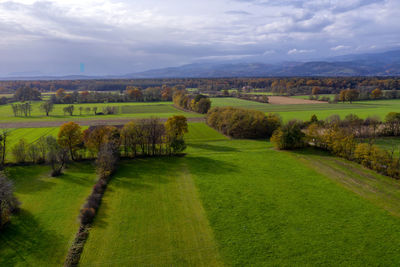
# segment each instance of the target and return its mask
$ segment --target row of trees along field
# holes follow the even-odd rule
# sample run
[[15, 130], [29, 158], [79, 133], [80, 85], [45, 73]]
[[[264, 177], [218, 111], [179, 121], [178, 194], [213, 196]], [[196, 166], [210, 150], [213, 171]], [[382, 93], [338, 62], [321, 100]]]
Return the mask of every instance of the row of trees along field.
[[[100, 178], [96, 189], [82, 211], [81, 218], [83, 224], [90, 223], [94, 216], [94, 209], [98, 209], [99, 201], [98, 190], [103, 190], [108, 178], [112, 174], [117, 159], [120, 155], [129, 158], [140, 156], [150, 156], [173, 155], [183, 152], [186, 147], [183, 135], [188, 132], [187, 119], [183, 116], [172, 116], [163, 124], [158, 118], [144, 119], [130, 122], [121, 127], [107, 126], [95, 126], [83, 131], [79, 125], [73, 122], [66, 123], [61, 126], [57, 137], [51, 136], [43, 136], [36, 142], [29, 144], [25, 139], [21, 139], [11, 149], [11, 153], [7, 154], [9, 132], [3, 131], [0, 136], [0, 165], [2, 169], [6, 166], [7, 161], [11, 162], [11, 159], [7, 159], [7, 155], [11, 155], [17, 164], [35, 164], [46, 163], [50, 165], [52, 170], [51, 176], [59, 176], [69, 160], [73, 161], [96, 158], [97, 167]], [[0, 226], [4, 225], [9, 219], [11, 213], [17, 210], [18, 202], [13, 196], [11, 182], [0, 172]]]
[[[68, 105], [63, 107], [63, 111], [64, 115], [72, 116], [78, 112], [80, 116], [93, 114], [94, 115], [111, 115], [120, 113], [121, 107], [119, 106], [103, 106], [100, 111], [98, 107], [86, 107], [80, 106], [75, 109], [75, 105]], [[31, 113], [33, 109], [32, 105], [29, 101], [24, 103], [19, 103], [11, 104], [12, 111], [15, 117], [23, 117], [21, 116], [27, 117], [31, 116]], [[47, 116], [54, 110], [54, 104], [50, 101], [43, 101], [39, 106], [39, 110]]]
[[357, 115], [351, 114], [347, 115], [342, 121], [338, 115], [332, 115], [324, 121], [319, 121], [315, 115], [306, 123], [299, 121], [293, 120], [282, 126], [273, 133], [271, 140], [275, 144], [278, 149], [295, 149], [310, 146], [316, 147], [330, 152], [334, 155], [358, 162], [366, 167], [393, 178], [400, 179], [400, 158], [394, 154], [395, 149], [394, 145], [390, 151], [381, 148], [374, 144], [377, 137], [384, 136], [400, 136], [400, 113], [392, 112], [387, 114], [383, 122], [374, 117], [369, 117], [365, 119], [361, 119]]
[[187, 110], [193, 111], [198, 113], [205, 114], [207, 113], [211, 106], [211, 101], [208, 96], [198, 94], [194, 96], [193, 95], [189, 95], [186, 91], [182, 90], [174, 93], [173, 98], [174, 105], [180, 108]]

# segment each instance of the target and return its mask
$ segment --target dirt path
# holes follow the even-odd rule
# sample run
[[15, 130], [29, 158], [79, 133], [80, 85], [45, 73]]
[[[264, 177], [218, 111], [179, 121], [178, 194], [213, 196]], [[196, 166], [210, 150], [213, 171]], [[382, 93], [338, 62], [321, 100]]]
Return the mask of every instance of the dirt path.
[[329, 102], [313, 100], [301, 99], [283, 96], [268, 96], [268, 100], [270, 104], [284, 105], [289, 104], [322, 104], [327, 103]]
[[[134, 118], [130, 118], [128, 119], [114, 119], [92, 120], [76, 120], [72, 119], [72, 120], [48, 121], [43, 121], [21, 122], [14, 122], [0, 123], [0, 129], [15, 128], [29, 128], [52, 127], [57, 127], [67, 122], [73, 121], [83, 126], [109, 125], [122, 125], [130, 121], [135, 120], [139, 120]], [[188, 122], [203, 122], [206, 120], [203, 118], [188, 118]], [[167, 120], [166, 118], [159, 119], [163, 122]]]

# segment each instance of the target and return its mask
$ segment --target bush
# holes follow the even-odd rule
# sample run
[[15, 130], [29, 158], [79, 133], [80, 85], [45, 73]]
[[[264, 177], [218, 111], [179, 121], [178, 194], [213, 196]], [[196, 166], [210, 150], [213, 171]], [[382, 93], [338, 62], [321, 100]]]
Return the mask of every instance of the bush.
[[14, 197], [14, 190], [12, 182], [8, 180], [4, 174], [0, 172], [0, 229], [7, 223], [8, 223], [10, 219], [10, 215], [18, 211], [20, 202], [19, 204], [18, 200]]
[[91, 223], [92, 223], [96, 213], [94, 208], [82, 208], [80, 216], [82, 226], [83, 225], [87, 225]]
[[278, 149], [285, 150], [290, 150], [304, 147], [306, 143], [305, 142], [305, 135], [302, 131], [301, 127], [303, 123], [295, 120], [292, 120], [278, 129], [274, 132], [271, 138], [271, 142], [273, 142]]

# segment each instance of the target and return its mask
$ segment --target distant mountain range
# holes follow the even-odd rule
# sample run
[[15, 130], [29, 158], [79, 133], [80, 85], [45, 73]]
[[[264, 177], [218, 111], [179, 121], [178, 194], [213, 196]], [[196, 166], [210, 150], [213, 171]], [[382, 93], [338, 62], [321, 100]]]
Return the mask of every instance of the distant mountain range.
[[188, 77], [197, 78], [203, 77], [208, 78], [215, 77], [251, 77], [304, 76], [396, 76], [400, 75], [400, 50], [387, 52], [370, 54], [349, 55], [325, 59], [324, 60], [307, 62], [285, 62], [276, 64], [254, 63], [222, 63], [192, 64], [176, 67], [159, 69], [125, 75], [125, 77], [130, 78], [184, 78]]
[[284, 62], [276, 64], [256, 63], [234, 63], [230, 62], [210, 63], [197, 63], [174, 67], [150, 70], [142, 72], [129, 74], [118, 76], [87, 76], [81, 75], [59, 76], [42, 76], [16, 77], [0, 78], [0, 79], [5, 80], [9, 79], [14, 80], [51, 80], [94, 79], [121, 79], [126, 78], [130, 79], [135, 78], [199, 78], [246, 77], [270, 77], [311, 76], [400, 76], [400, 50], [397, 50], [380, 53], [362, 54], [354, 54], [329, 58], [317, 61], [305, 62]]

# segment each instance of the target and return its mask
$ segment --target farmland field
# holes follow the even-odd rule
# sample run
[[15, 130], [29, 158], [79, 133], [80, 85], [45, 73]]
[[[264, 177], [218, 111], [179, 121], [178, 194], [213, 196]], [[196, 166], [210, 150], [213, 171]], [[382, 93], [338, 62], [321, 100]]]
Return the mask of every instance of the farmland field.
[[20, 215], [12, 217], [12, 223], [0, 235], [0, 266], [62, 266], [70, 245], [78, 228], [77, 217], [82, 204], [90, 192], [96, 177], [94, 169], [91, 164], [71, 164], [65, 174], [60, 178], [49, 178], [50, 168], [46, 166], [12, 167], [7, 170], [11, 179], [15, 183], [16, 195], [22, 204]]
[[[74, 104], [74, 116], [65, 115], [62, 109], [68, 105], [56, 104], [53, 112], [51, 112], [49, 117], [46, 117], [44, 113], [40, 111], [39, 107], [41, 102], [37, 101], [32, 103], [32, 116], [28, 117], [14, 117], [12, 110], [11, 105], [4, 105], [0, 106], [0, 122], [21, 122], [47, 120], [65, 120], [72, 119], [77, 121], [81, 120], [96, 119], [137, 118], [148, 118], [154, 116], [162, 118], [167, 118], [174, 115], [184, 115], [188, 117], [202, 117], [202, 114], [191, 113], [180, 110], [173, 107], [172, 102], [157, 102], [145, 103], [141, 102], [137, 103], [113, 103], [79, 104]], [[91, 108], [95, 107], [99, 108], [97, 112], [102, 112], [102, 108], [107, 106], [117, 106], [120, 112], [114, 115], [99, 115], [95, 116], [93, 110], [89, 114], [84, 110], [88, 107]], [[83, 108], [82, 115], [80, 113], [79, 107]]]
[[319, 119], [324, 119], [335, 113], [343, 118], [350, 113], [355, 114], [362, 118], [365, 118], [369, 116], [377, 116], [383, 119], [387, 113], [400, 110], [400, 99], [390, 100], [358, 101], [351, 103], [326, 104], [326, 103], [307, 105], [309, 104], [285, 105], [272, 105], [234, 98], [212, 98], [212, 106], [232, 106], [259, 110], [266, 113], [270, 112], [275, 113], [279, 113], [285, 121], [293, 119], [305, 120], [309, 120], [313, 114], [317, 115]]
[[[400, 248], [392, 245], [400, 242], [400, 187], [397, 181], [377, 174], [358, 165], [312, 149], [295, 152], [276, 151], [268, 141], [231, 140], [202, 123], [190, 123], [186, 139], [188, 143], [187, 155], [183, 157], [146, 158], [122, 161], [110, 183], [82, 254], [80, 266], [104, 265], [109, 266], [135, 266], [139, 265], [162, 266], [195, 266], [320, 265], [397, 265], [400, 261]], [[25, 265], [48, 266], [61, 265], [78, 226], [77, 217], [79, 210], [95, 181], [95, 174], [91, 163], [71, 164], [65, 175], [58, 178], [48, 178], [49, 168], [45, 166], [25, 167], [11, 167], [7, 170], [15, 184], [17, 196], [22, 201], [22, 214], [13, 217], [13, 222], [0, 237], [0, 266]], [[43, 134], [55, 134], [57, 128], [34, 129], [31, 141]], [[29, 135], [29, 129], [14, 130], [15, 137]]]
[[[270, 265], [396, 265], [400, 260], [400, 248], [392, 246], [400, 240], [400, 198], [399, 187], [395, 181], [366, 170], [359, 166], [312, 150], [304, 153], [276, 152], [269, 143], [262, 141], [236, 140], [223, 140], [222, 135], [220, 141], [197, 142], [194, 137], [190, 143], [187, 156], [173, 160], [167, 159], [149, 159], [123, 163], [112, 181], [104, 199], [105, 204], [96, 220], [83, 255], [81, 266], [102, 265], [114, 266], [147, 264], [153, 266], [169, 265], [184, 266], [194, 264], [204, 266], [229, 265], [239, 266]], [[329, 161], [316, 166], [312, 163], [323, 155]], [[102, 255], [101, 260], [94, 255]], [[374, 194], [379, 189], [382, 193]], [[207, 126], [200, 127], [205, 131]]]

